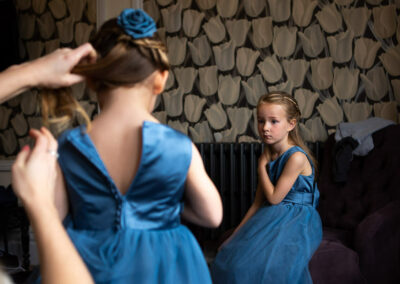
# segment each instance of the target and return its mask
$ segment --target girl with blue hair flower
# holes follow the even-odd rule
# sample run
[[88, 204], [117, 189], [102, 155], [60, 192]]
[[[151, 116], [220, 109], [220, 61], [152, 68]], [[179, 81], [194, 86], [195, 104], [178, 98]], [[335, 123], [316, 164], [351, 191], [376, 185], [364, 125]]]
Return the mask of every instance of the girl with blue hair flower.
[[[86, 125], [65, 131], [59, 137], [56, 202], [61, 218], [66, 217], [64, 221], [68, 234], [86, 264], [96, 283], [211, 283], [209, 272], [201, 250], [192, 234], [180, 221], [181, 217], [196, 224], [209, 227], [218, 227], [222, 218], [222, 204], [217, 190], [205, 171], [200, 154], [188, 137], [158, 122], [151, 114], [158, 94], [162, 92], [168, 75], [169, 65], [165, 47], [155, 34], [156, 28], [154, 21], [141, 10], [127, 9], [116, 19], [105, 22], [91, 42], [97, 53], [97, 61], [78, 65], [73, 72], [86, 78], [88, 84], [97, 94], [101, 112], [91, 123], [88, 119]], [[86, 114], [73, 97], [64, 91], [43, 94], [42, 111], [45, 119], [62, 127], [70, 124], [76, 113]]]

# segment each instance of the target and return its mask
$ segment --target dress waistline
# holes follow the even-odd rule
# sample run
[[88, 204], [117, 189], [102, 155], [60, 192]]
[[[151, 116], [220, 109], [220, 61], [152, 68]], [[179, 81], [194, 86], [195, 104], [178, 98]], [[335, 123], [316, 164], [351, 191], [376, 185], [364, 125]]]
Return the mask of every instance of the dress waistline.
[[309, 205], [313, 206], [313, 198], [314, 194], [313, 193], [305, 192], [289, 192], [283, 200], [284, 202], [288, 202], [305, 205]]

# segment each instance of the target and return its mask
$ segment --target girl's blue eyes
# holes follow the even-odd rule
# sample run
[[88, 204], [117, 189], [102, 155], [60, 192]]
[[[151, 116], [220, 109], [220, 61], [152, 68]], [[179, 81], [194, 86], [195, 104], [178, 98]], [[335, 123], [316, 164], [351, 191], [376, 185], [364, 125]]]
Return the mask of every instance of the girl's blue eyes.
[[[265, 123], [265, 120], [258, 120], [258, 123], [261, 124]], [[275, 124], [279, 122], [278, 120], [271, 120], [272, 123]]]

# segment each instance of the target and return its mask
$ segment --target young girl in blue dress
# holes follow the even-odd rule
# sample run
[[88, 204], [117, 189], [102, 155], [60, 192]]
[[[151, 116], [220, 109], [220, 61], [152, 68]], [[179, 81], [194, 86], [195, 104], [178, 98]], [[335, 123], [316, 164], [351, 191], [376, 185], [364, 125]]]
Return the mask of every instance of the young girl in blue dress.
[[314, 252], [318, 247], [322, 238], [322, 227], [319, 215], [316, 210], [319, 194], [315, 181], [314, 160], [299, 136], [297, 123], [300, 117], [300, 111], [296, 101], [290, 95], [280, 92], [274, 92], [261, 97], [257, 106], [258, 132], [266, 147], [258, 162], [258, 169], [259, 181], [254, 202], [241, 222], [230, 237], [222, 245], [211, 267], [213, 283], [312, 283], [308, 268], [308, 264]]
[[[167, 79], [169, 66], [165, 48], [161, 41], [155, 36], [156, 28], [154, 21], [143, 10], [125, 9], [118, 18], [107, 21], [100, 29], [91, 42], [97, 53], [96, 61], [83, 63], [76, 67], [73, 72], [86, 78], [88, 84], [97, 94], [101, 112], [90, 124], [65, 131], [59, 138], [59, 170], [56, 200], [61, 218], [67, 215], [64, 223], [71, 239], [88, 268], [96, 283], [211, 283], [210, 273], [200, 248], [191, 232], [180, 221], [181, 216], [187, 220], [203, 226], [215, 227], [220, 224], [222, 217], [222, 204], [216, 188], [206, 173], [198, 150], [188, 137], [158, 122], [151, 114], [158, 94], [162, 92]], [[54, 121], [64, 123], [69, 121], [72, 114], [83, 110], [74, 99], [63, 94], [48, 94], [43, 101], [42, 111]]]

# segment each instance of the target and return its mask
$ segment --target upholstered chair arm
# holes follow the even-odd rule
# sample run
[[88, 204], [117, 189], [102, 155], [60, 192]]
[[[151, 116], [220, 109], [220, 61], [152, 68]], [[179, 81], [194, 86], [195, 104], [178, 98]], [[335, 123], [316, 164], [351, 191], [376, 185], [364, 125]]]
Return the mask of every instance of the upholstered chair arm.
[[368, 216], [357, 226], [354, 238], [354, 247], [359, 256], [361, 271], [366, 278], [368, 283], [399, 283], [400, 279], [400, 273], [398, 268], [400, 267], [400, 200], [389, 202], [387, 205]]

